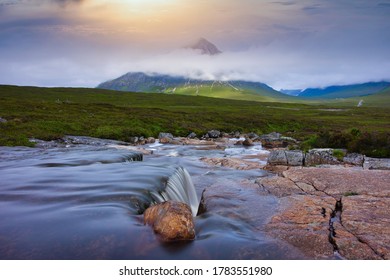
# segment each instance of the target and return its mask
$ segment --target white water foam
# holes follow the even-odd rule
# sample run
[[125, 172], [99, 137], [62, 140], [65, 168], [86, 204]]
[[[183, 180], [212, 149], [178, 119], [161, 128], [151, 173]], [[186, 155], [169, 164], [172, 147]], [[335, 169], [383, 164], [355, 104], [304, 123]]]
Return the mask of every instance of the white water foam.
[[166, 184], [166, 189], [159, 193], [160, 194], [153, 193], [155, 198], [158, 203], [171, 200], [185, 203], [190, 206], [193, 216], [196, 216], [198, 209], [199, 201], [196, 192], [195, 188], [190, 175], [186, 169], [182, 167], [178, 167], [173, 175], [170, 176]]

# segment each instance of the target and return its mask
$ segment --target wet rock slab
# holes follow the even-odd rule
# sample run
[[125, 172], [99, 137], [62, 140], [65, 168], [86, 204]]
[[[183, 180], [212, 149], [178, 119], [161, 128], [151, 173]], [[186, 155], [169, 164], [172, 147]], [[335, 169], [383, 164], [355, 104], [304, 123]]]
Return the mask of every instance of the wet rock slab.
[[[311, 258], [316, 259], [333, 258], [337, 256], [348, 259], [390, 259], [390, 171], [367, 170], [348, 168], [333, 168], [292, 168], [280, 172], [281, 176], [262, 178], [257, 181], [263, 193], [274, 195], [280, 198], [280, 207], [266, 227], [266, 231], [272, 236], [284, 240], [300, 249]], [[336, 203], [342, 208], [336, 213]]]
[[251, 161], [249, 158], [248, 160], [236, 158], [201, 158], [201, 162], [202, 161], [210, 165], [219, 166], [236, 169], [239, 170], [243, 170], [260, 169], [264, 167], [264, 165], [257, 161]]

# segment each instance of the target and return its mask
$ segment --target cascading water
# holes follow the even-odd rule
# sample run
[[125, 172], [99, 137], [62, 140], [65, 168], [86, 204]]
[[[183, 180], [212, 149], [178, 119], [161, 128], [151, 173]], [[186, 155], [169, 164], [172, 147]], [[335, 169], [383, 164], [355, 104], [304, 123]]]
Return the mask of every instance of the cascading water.
[[195, 188], [190, 175], [186, 169], [182, 167], [178, 167], [175, 171], [169, 178], [166, 185], [165, 189], [159, 192], [152, 192], [151, 194], [156, 202], [162, 202], [170, 200], [177, 201], [185, 203], [190, 206], [193, 216], [196, 216], [198, 209], [199, 201], [196, 192]]

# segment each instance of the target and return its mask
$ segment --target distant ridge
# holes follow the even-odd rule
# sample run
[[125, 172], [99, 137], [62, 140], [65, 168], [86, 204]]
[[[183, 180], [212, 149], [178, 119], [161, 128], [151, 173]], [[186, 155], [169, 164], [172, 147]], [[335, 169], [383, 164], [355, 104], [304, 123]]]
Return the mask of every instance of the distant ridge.
[[323, 88], [309, 88], [302, 91], [298, 94], [298, 97], [305, 98], [324, 98], [328, 99], [337, 98], [346, 98], [362, 96], [371, 95], [380, 92], [389, 88], [390, 86], [390, 82], [383, 81], [381, 82], [371, 82], [359, 84], [355, 84], [342, 86], [331, 86]]

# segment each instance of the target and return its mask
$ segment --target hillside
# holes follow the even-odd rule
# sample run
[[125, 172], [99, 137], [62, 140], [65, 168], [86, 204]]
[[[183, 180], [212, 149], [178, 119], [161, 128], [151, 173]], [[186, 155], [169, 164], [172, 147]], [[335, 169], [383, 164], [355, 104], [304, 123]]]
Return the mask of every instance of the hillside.
[[[229, 132], [233, 131], [263, 133], [276, 131], [301, 140], [304, 147], [331, 145], [341, 148], [345, 145], [356, 151], [379, 156], [390, 156], [390, 125], [389, 121], [390, 115], [388, 108], [347, 106], [335, 110], [333, 106], [308, 105], [296, 103], [272, 103], [231, 100], [227, 99], [155, 93], [135, 93], [83, 88], [52, 88], [0, 86], [0, 145], [32, 145], [28, 139], [35, 138], [47, 140], [60, 138], [65, 135], [81, 135], [121, 140], [127, 140], [132, 136], [157, 136], [159, 132], [169, 132], [177, 136], [187, 136], [191, 131], [201, 135], [212, 129]], [[390, 93], [385, 91], [384, 96]]]
[[302, 91], [297, 95], [301, 98], [318, 98], [325, 99], [346, 98], [364, 96], [374, 94], [390, 88], [390, 82], [368, 82], [370, 83], [357, 84], [341, 86], [332, 86], [324, 88], [309, 88]]
[[192, 95], [241, 100], [264, 101], [279, 101], [290, 102], [294, 99], [273, 89], [264, 83], [243, 81], [227, 81], [201, 80], [191, 79], [179, 76], [174, 76], [158, 74], [148, 74], [137, 72], [135, 73], [128, 73], [116, 79], [102, 83], [97, 88], [123, 91], [138, 92], [147, 92]]
[[346, 102], [350, 103], [357, 104], [362, 100], [362, 106], [379, 107], [383, 107], [390, 108], [390, 88], [388, 88], [384, 90], [372, 95], [364, 96], [357, 98], [357, 97], [346, 100]]

